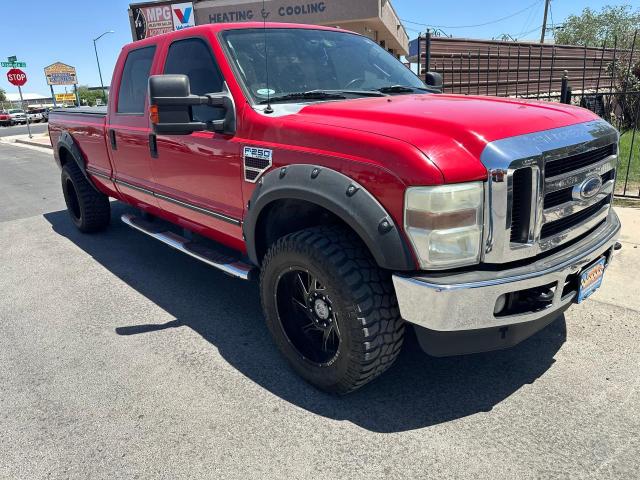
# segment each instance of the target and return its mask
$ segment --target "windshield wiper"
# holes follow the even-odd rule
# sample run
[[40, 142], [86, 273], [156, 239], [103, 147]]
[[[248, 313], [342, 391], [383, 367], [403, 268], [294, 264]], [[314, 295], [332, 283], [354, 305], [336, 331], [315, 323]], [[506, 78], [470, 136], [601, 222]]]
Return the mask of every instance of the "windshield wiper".
[[391, 86], [387, 86], [376, 89], [376, 91], [387, 94], [398, 93], [413, 93], [417, 91], [432, 92], [436, 91], [427, 88], [399, 85], [395, 85]]
[[334, 90], [322, 90], [323, 92], [332, 93], [345, 94], [350, 95], [370, 97], [380, 97], [387, 96], [386, 94], [377, 90], [345, 90], [338, 89]]
[[278, 102], [285, 102], [291, 100], [323, 100], [346, 99], [344, 95], [338, 93], [334, 93], [326, 91], [316, 90], [304, 92], [297, 92], [270, 97], [270, 99], [262, 100], [258, 103], [263, 104]]
[[[375, 97], [379, 97], [386, 96], [386, 93], [374, 90], [344, 90], [336, 89], [334, 90], [316, 89], [311, 91], [301, 92], [297, 92], [276, 96], [272, 96], [270, 99], [271, 102], [287, 101], [292, 100], [323, 100], [346, 99], [347, 95], [352, 96]], [[259, 102], [261, 104], [265, 104], [269, 102], [266, 99]]]

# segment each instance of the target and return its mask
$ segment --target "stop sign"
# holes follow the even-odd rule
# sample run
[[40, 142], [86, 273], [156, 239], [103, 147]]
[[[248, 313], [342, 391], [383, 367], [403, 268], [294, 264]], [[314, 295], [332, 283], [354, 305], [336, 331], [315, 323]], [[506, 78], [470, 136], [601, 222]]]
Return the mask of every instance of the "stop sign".
[[15, 86], [19, 87], [24, 85], [27, 81], [27, 77], [25, 73], [21, 70], [16, 68], [11, 68], [7, 73], [7, 78], [9, 82]]

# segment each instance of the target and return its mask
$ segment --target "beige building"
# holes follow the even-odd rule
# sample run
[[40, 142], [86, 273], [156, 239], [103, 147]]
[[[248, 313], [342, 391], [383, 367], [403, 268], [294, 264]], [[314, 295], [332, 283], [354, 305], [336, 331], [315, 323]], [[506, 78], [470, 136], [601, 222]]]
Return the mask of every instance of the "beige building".
[[[393, 7], [390, 0], [264, 0], [264, 13], [268, 22], [302, 23], [338, 27], [354, 31], [374, 40], [397, 56], [408, 54], [408, 36]], [[190, 2], [149, 2], [130, 5], [129, 13], [134, 40], [196, 25], [212, 23], [263, 21], [263, 2], [254, 0], [198, 0]]]

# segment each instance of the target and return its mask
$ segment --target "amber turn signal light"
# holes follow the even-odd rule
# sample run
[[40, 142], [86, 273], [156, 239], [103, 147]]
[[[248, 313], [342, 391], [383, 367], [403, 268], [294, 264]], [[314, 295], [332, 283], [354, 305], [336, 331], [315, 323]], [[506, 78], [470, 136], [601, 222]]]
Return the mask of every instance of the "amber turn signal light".
[[159, 122], [159, 117], [158, 106], [156, 105], [150, 105], [149, 110], [149, 116], [152, 124], [158, 124]]

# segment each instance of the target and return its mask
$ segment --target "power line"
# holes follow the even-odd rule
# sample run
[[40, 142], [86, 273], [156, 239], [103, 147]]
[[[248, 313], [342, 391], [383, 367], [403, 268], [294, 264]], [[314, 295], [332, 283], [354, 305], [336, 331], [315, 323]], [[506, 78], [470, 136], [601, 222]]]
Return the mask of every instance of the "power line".
[[533, 29], [528, 31], [519, 33], [520, 34], [515, 35], [515, 37], [519, 39], [520, 38], [531, 33], [538, 31], [542, 28], [542, 25], [540, 25]]
[[526, 19], [525, 23], [522, 26], [521, 31], [525, 31], [529, 29], [534, 22], [535, 21], [535, 17], [537, 14], [537, 10], [532, 8], [529, 12]]
[[487, 22], [473, 25], [460, 25], [456, 26], [436, 25], [428, 24], [402, 19], [400, 20], [403, 22], [426, 27], [454, 29], [459, 28], [472, 28], [484, 26], [494, 24], [509, 19], [518, 15], [534, 7], [544, 0], [536, 0], [536, 1], [523, 9], [501, 18]]
[[405, 25], [404, 29], [410, 31], [418, 33], [422, 33], [422, 30], [418, 30], [418, 29], [407, 27]]

